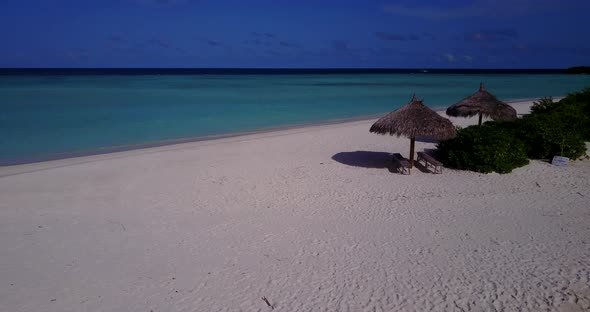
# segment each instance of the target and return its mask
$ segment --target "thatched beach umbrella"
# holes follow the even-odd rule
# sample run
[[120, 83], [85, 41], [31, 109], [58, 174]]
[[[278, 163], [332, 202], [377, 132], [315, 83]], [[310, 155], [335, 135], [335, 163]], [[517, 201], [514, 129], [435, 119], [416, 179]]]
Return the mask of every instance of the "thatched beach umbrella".
[[370, 132], [386, 135], [406, 136], [411, 139], [410, 146], [410, 164], [413, 168], [414, 160], [414, 147], [416, 137], [426, 137], [441, 140], [448, 139], [454, 137], [456, 133], [455, 128], [451, 122], [423, 104], [423, 101], [417, 99], [414, 93], [412, 100], [406, 105], [386, 115], [375, 122], [370, 129]]
[[490, 117], [494, 120], [510, 120], [515, 119], [517, 115], [515, 109], [509, 105], [499, 100], [485, 89], [483, 83], [480, 83], [479, 91], [455, 104], [449, 107], [446, 111], [446, 115], [457, 117], [471, 117], [479, 114], [479, 125], [482, 125], [482, 116]]

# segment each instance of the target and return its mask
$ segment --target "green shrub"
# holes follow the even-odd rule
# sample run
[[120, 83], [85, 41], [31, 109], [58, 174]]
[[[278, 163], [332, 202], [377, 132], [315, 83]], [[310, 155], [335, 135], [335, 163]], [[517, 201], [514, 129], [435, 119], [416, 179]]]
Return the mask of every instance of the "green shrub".
[[550, 159], [556, 155], [577, 159], [586, 153], [585, 141], [590, 141], [590, 87], [580, 92], [571, 94], [558, 102], [554, 102], [552, 98], [544, 98], [534, 103], [530, 114], [511, 122], [489, 122], [479, 127], [473, 126], [463, 129], [458, 129], [456, 138], [442, 142], [438, 146], [441, 157], [446, 166], [453, 168], [487, 173], [494, 171], [501, 173], [511, 172], [514, 168], [522, 166], [528, 163], [528, 158], [537, 159]]
[[541, 113], [546, 112], [554, 108], [557, 103], [559, 102], [554, 102], [553, 98], [551, 97], [545, 97], [543, 98], [542, 98], [537, 101], [533, 102], [533, 106], [531, 108], [531, 112], [532, 114], [537, 113]]
[[516, 136], [525, 143], [527, 156], [533, 159], [550, 159], [556, 155], [568, 157], [572, 159], [576, 159], [584, 155], [586, 151], [582, 130], [577, 128], [575, 120], [567, 115], [571, 114], [554, 111], [537, 114], [530, 114], [517, 121], [518, 129]]
[[558, 102], [560, 105], [556, 105], [554, 111], [560, 114], [564, 114], [569, 120], [570, 127], [569, 129], [580, 134], [585, 141], [590, 141], [590, 88], [586, 88], [580, 92], [570, 94], [566, 97]]
[[526, 154], [526, 148], [523, 142], [515, 138], [514, 123], [510, 122], [488, 122], [481, 126], [471, 126], [463, 129], [459, 129], [455, 138], [438, 143], [438, 147], [441, 159], [446, 166], [452, 168], [487, 173], [494, 171], [500, 173], [509, 173], [515, 168], [523, 166], [529, 163]]
[[563, 72], [566, 74], [590, 74], [590, 67], [586, 66], [575, 66], [577, 67], [572, 67], [568, 68]]
[[517, 137], [525, 142], [529, 158], [538, 159], [551, 159], [555, 154], [575, 159], [584, 155], [586, 151], [584, 140], [590, 140], [590, 89], [586, 89], [581, 92], [570, 94], [559, 102], [555, 102], [550, 98], [544, 98], [534, 103], [530, 114], [517, 121], [518, 126]]

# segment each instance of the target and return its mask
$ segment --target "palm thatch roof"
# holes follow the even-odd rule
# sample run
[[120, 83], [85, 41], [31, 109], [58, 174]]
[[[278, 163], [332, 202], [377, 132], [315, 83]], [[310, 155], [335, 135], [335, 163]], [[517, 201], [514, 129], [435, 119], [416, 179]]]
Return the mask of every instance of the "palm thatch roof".
[[370, 129], [370, 132], [386, 135], [386, 134], [400, 136], [405, 136], [412, 139], [419, 137], [428, 137], [443, 140], [451, 138], [455, 136], [456, 132], [455, 128], [450, 120], [441, 116], [437, 113], [423, 104], [423, 100], [418, 100], [414, 94], [411, 101], [406, 105], [386, 115], [375, 122]]
[[510, 120], [515, 119], [517, 115], [515, 109], [509, 105], [499, 100], [485, 89], [483, 83], [480, 83], [480, 89], [472, 95], [449, 107], [446, 111], [446, 115], [457, 117], [471, 117], [476, 115], [480, 115], [480, 125], [481, 123], [481, 116], [489, 117], [495, 120]]

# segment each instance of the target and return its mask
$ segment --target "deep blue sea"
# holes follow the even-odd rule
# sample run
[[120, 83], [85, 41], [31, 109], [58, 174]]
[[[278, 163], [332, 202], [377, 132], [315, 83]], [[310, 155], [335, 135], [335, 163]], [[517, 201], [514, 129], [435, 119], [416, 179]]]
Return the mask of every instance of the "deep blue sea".
[[0, 165], [103, 151], [113, 147], [129, 147], [185, 138], [192, 138], [314, 123], [386, 113], [406, 104], [414, 93], [432, 108], [444, 108], [477, 91], [480, 82], [484, 82], [488, 90], [504, 101], [562, 95], [590, 86], [590, 75], [563, 75], [553, 71], [455, 71], [451, 70], [422, 72], [417, 70], [379, 71], [347, 70], [293, 70], [289, 71], [273, 70], [155, 70], [0, 70]]

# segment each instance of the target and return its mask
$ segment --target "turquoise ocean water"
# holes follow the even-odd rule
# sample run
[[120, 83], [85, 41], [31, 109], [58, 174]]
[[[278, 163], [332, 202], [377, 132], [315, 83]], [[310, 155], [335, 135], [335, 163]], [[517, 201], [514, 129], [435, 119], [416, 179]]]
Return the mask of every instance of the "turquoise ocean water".
[[191, 138], [313, 123], [387, 113], [407, 103], [414, 92], [432, 108], [444, 108], [475, 92], [482, 80], [490, 91], [503, 101], [565, 95], [590, 86], [590, 76], [551, 74], [447, 74], [411, 73], [376, 74], [350, 73], [350, 74], [227, 75], [0, 75], [0, 165], [4, 165], [104, 150], [113, 147], [127, 147], [185, 138]]

